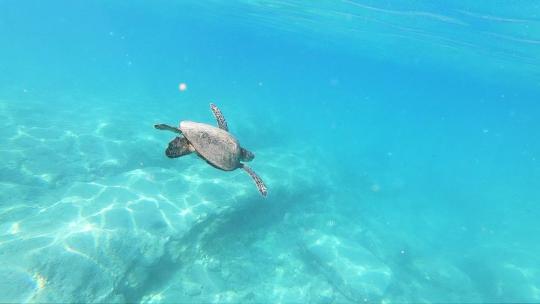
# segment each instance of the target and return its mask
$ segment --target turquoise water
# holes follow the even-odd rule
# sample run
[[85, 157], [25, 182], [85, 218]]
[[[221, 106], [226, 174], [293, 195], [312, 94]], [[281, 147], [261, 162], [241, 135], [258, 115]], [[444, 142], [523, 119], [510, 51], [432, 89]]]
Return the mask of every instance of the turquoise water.
[[[499, 1], [323, 1], [129, 1], [4, 1], [0, 5], [0, 302], [201, 303], [476, 303], [540, 302], [540, 30], [540, 5], [534, 1], [507, 3]], [[163, 152], [175, 134], [154, 130], [153, 124], [192, 120], [215, 125], [209, 102], [219, 105], [233, 134], [257, 157], [249, 165], [268, 185], [268, 198], [262, 198], [249, 176], [242, 171], [218, 171], [193, 154], [170, 160]]]

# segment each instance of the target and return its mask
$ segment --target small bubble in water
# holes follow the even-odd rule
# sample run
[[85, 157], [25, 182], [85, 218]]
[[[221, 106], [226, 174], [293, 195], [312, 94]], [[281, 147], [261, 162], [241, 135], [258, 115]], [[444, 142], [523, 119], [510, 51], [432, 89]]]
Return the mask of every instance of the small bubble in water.
[[185, 83], [180, 83], [179, 86], [179, 90], [181, 91], [185, 91], [187, 88], [187, 84]]

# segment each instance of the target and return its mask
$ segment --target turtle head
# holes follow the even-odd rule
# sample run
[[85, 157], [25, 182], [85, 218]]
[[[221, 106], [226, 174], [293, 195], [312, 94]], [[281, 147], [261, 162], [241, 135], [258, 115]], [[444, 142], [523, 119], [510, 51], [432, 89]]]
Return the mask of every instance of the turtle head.
[[255, 155], [251, 152], [243, 148], [241, 148], [241, 152], [240, 159], [242, 161], [248, 162], [254, 159]]

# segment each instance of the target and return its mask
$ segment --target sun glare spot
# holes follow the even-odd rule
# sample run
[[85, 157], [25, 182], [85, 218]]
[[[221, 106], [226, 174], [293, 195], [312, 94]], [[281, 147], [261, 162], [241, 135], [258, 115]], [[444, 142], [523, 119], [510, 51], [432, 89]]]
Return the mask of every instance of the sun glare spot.
[[187, 90], [187, 84], [185, 83], [180, 83], [178, 87], [180, 89], [178, 90], [182, 92], [186, 90]]

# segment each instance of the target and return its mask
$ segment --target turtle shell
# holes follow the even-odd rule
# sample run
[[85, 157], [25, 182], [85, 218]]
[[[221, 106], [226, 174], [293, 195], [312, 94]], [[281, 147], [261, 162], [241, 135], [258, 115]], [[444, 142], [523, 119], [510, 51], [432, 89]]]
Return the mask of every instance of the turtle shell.
[[220, 169], [228, 171], [234, 170], [239, 167], [240, 163], [239, 162], [241, 154], [241, 148], [238, 140], [225, 130], [206, 124], [189, 121], [181, 121], [179, 128], [198, 154], [212, 165]]

